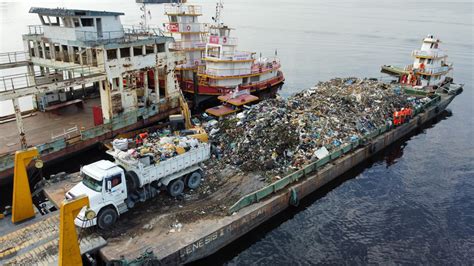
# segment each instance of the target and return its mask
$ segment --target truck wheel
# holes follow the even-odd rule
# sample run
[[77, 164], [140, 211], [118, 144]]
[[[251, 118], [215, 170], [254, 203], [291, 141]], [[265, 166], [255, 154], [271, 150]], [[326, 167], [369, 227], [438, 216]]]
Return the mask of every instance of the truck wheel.
[[196, 171], [192, 173], [187, 177], [186, 183], [187, 187], [188, 187], [191, 189], [195, 189], [200, 186], [202, 175], [200, 171]]
[[116, 211], [113, 208], [109, 207], [100, 211], [97, 217], [97, 223], [100, 229], [107, 229], [111, 227], [116, 221], [118, 217], [118, 215]]
[[176, 179], [169, 183], [167, 188], [168, 192], [172, 197], [176, 197], [182, 194], [182, 193], [184, 189], [184, 182], [180, 179]]
[[136, 173], [132, 171], [127, 171], [125, 174], [126, 183], [127, 187], [127, 193], [130, 194], [134, 192], [138, 189], [139, 185], [139, 181], [138, 177]]

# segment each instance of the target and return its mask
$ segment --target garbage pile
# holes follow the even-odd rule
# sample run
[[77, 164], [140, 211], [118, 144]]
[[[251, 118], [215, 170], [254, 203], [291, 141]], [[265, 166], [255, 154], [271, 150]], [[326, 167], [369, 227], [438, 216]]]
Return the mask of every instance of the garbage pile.
[[172, 135], [170, 130], [164, 129], [166, 130], [157, 131], [150, 134], [148, 133], [141, 133], [134, 139], [115, 139], [112, 143], [114, 148], [118, 153], [121, 159], [133, 160], [152, 155], [155, 161], [163, 161], [188, 151], [199, 146], [199, 140], [186, 136]]
[[342, 145], [358, 140], [368, 133], [381, 126], [392, 123], [392, 115], [394, 111], [417, 101], [407, 102], [407, 96], [403, 94], [399, 88], [370, 79], [344, 78], [338, 78], [325, 82], [320, 82], [314, 87], [299, 93], [285, 100], [281, 98], [265, 100], [236, 115], [229, 119], [208, 124], [211, 140], [216, 146], [216, 152], [224, 163], [238, 166], [242, 171], [263, 171], [267, 174], [282, 174], [323, 157]]

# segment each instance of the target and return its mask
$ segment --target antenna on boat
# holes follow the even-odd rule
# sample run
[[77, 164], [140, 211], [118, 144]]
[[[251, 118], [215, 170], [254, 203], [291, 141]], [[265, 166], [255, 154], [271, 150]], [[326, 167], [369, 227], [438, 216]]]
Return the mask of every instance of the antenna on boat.
[[221, 19], [223, 6], [223, 2], [222, 0], [218, 0], [220, 1], [216, 3], [216, 12], [215, 17], [212, 18], [218, 27], [221, 23]]
[[147, 11], [146, 3], [143, 3], [140, 8], [140, 9], [143, 13], [140, 18], [141, 18], [142, 21], [140, 23], [141, 26], [144, 31], [147, 31], [148, 29], [148, 19], [152, 20], [151, 19], [151, 13], [148, 9]]

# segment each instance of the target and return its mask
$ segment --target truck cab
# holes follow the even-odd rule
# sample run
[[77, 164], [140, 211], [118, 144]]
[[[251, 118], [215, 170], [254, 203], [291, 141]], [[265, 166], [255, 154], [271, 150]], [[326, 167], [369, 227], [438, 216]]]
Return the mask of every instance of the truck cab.
[[125, 176], [123, 169], [111, 162], [106, 160], [101, 160], [82, 167], [81, 174], [83, 180], [66, 193], [66, 198], [70, 199], [82, 195], [88, 195], [90, 202], [90, 209], [96, 213], [96, 218], [89, 220], [86, 219], [85, 214], [86, 208], [83, 208], [75, 220], [75, 225], [82, 227], [87, 227], [99, 224], [100, 227], [105, 228], [109, 224], [113, 224], [116, 220], [121, 212], [120, 210], [124, 204], [124, 201], [127, 197], [127, 192]]

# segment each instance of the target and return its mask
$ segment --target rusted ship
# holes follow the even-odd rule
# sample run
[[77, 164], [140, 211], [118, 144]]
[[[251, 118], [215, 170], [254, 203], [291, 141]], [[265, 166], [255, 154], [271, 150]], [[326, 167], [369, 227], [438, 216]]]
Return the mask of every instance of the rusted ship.
[[[32, 7], [30, 13], [37, 14], [41, 25], [29, 26], [28, 34], [22, 35], [26, 51], [1, 54], [2, 63], [0, 68], [26, 67], [27, 73], [2, 77], [0, 97], [0, 101], [12, 101], [15, 107], [16, 127], [14, 122], [1, 123], [0, 127], [5, 139], [2, 142], [0, 162], [0, 181], [4, 181], [12, 174], [13, 160], [13, 151], [30, 146], [37, 147], [45, 161], [58, 159], [91, 146], [102, 140], [112, 137], [116, 134], [152, 124], [179, 111], [178, 100], [178, 85], [173, 70], [183, 58], [177, 54], [168, 50], [169, 43], [173, 42], [172, 38], [164, 36], [161, 30], [141, 27], [123, 27], [120, 18], [124, 13], [85, 10], [39, 8]], [[34, 109], [39, 110], [34, 115], [23, 119], [18, 102], [20, 97], [27, 97], [31, 99]], [[156, 78], [156, 82], [151, 82], [146, 78], [151, 71]], [[158, 82], [161, 75], [164, 83], [161, 87]]]
[[234, 29], [224, 23], [222, 14], [223, 4], [220, 0], [216, 6], [216, 12], [212, 23], [202, 23], [198, 20], [202, 13], [201, 6], [182, 3], [165, 5], [165, 14], [168, 18], [169, 22], [165, 24], [166, 32], [176, 38], [176, 42], [170, 44], [170, 50], [183, 52], [186, 59], [184, 63], [177, 66], [177, 74], [182, 90], [191, 97], [198, 104], [206, 100], [213, 99], [231, 92], [236, 88], [240, 90], [247, 90], [257, 95], [274, 91], [281, 87], [285, 79], [283, 73], [280, 69], [281, 65], [277, 56], [265, 58], [261, 56], [257, 57], [255, 52], [240, 51], [237, 49], [238, 39], [230, 34]]

